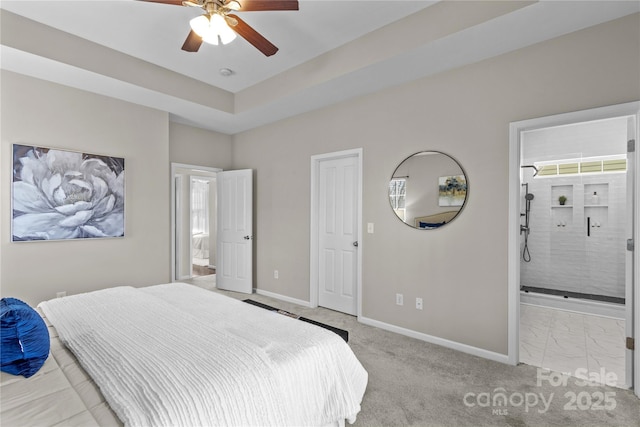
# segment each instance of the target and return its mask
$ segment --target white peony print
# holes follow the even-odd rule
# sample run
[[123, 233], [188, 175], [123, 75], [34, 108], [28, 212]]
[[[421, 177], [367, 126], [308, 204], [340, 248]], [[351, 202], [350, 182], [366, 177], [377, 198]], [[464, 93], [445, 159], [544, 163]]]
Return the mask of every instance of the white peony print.
[[14, 145], [13, 214], [13, 227], [12, 232], [14, 241], [31, 240], [49, 240], [106, 237], [119, 237], [124, 235], [124, 159], [93, 156], [75, 152]]

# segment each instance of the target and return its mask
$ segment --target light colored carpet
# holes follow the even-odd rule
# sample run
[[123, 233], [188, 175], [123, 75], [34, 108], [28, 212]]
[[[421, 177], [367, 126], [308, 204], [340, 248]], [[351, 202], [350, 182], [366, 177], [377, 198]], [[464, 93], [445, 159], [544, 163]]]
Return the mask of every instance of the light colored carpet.
[[[216, 290], [214, 281], [197, 278], [188, 282], [240, 299], [249, 298], [321, 322], [349, 331], [349, 344], [369, 374], [369, 382], [355, 426], [593, 426], [640, 427], [640, 401], [631, 391], [602, 385], [584, 385], [575, 378], [565, 377], [552, 373], [542, 379], [538, 385], [539, 369], [527, 365], [511, 366], [477, 357], [401, 335], [358, 323], [355, 317], [322, 308], [313, 309], [256, 294], [248, 295]], [[501, 407], [499, 399], [494, 402], [494, 397], [500, 397], [500, 392], [507, 396], [507, 404]]]

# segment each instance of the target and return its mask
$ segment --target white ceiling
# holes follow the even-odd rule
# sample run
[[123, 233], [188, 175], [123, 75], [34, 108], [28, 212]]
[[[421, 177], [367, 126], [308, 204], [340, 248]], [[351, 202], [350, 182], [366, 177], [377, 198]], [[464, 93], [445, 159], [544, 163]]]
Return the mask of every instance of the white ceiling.
[[[202, 45], [198, 53], [188, 53], [180, 49], [189, 31], [189, 20], [200, 13], [199, 9], [130, 0], [1, 1], [3, 27], [19, 29], [1, 32], [0, 68], [125, 100], [169, 112], [173, 120], [229, 134], [238, 132], [408, 81], [467, 64], [640, 11], [640, 1], [577, 1], [507, 2], [503, 3], [412, 0], [299, 0], [300, 11], [239, 12], [240, 17], [281, 49], [274, 56], [266, 57], [240, 37], [226, 46]], [[124, 61], [133, 57], [154, 65], [139, 62], [138, 73], [165, 75], [168, 69], [189, 79], [173, 78], [171, 88], [164, 89], [145, 83], [146, 76], [117, 76], [106, 60], [88, 67], [82, 58], [73, 58], [73, 52], [53, 53], [59, 46], [38, 50], [22, 40], [31, 34], [15, 34], [25, 27], [4, 25], [16, 21], [15, 14], [73, 35], [75, 42], [93, 46], [90, 42], [109, 48]], [[191, 93], [194, 86], [201, 95], [229, 101], [230, 107], [203, 101]], [[234, 70], [228, 78], [219, 74], [221, 67]], [[35, 46], [48, 42], [42, 39]]]

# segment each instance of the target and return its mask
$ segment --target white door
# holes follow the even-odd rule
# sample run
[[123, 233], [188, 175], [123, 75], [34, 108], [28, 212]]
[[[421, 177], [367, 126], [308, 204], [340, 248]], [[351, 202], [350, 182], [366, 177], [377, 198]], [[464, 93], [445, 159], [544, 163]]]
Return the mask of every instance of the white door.
[[[635, 116], [629, 116], [627, 119], [627, 139], [628, 143], [627, 158], [627, 218], [626, 233], [629, 243], [633, 242], [634, 232], [634, 206], [636, 158], [636, 127]], [[633, 333], [634, 309], [633, 275], [634, 271], [634, 252], [630, 243], [627, 249], [625, 263], [625, 304], [626, 308], [625, 319], [625, 339], [634, 337]], [[625, 353], [626, 357], [625, 364], [625, 378], [619, 380], [623, 380], [629, 389], [634, 386], [634, 350], [630, 349], [628, 345], [625, 345]], [[636, 383], [635, 387], [637, 391], [638, 386]], [[639, 242], [635, 242], [636, 247]]]
[[253, 293], [252, 268], [253, 239], [252, 224], [252, 170], [221, 171], [217, 175], [218, 205], [218, 241], [217, 246], [218, 258], [216, 274], [216, 288], [246, 293]]
[[358, 180], [359, 174], [357, 157], [352, 156], [325, 160], [319, 164], [319, 210], [318, 223], [319, 227], [318, 244], [318, 302], [321, 306], [353, 315], [357, 315], [357, 266], [358, 234], [357, 209]]

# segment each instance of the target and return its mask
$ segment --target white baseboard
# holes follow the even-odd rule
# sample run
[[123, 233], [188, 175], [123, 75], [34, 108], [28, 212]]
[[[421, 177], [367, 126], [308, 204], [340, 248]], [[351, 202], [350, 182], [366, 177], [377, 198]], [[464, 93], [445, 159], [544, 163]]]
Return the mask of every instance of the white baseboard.
[[625, 319], [626, 314], [626, 310], [624, 305], [575, 298], [565, 298], [561, 296], [543, 294], [531, 292], [525, 292], [521, 291], [520, 296], [520, 303], [523, 304], [533, 305], [586, 314], [590, 314], [618, 319]]
[[427, 342], [439, 345], [469, 354], [502, 363], [509, 364], [509, 360], [508, 355], [498, 353], [460, 343], [433, 336], [397, 326], [361, 316], [357, 320], [364, 324], [421, 340]]
[[[452, 341], [433, 336], [379, 321], [365, 317], [359, 315], [358, 321], [364, 324], [414, 338], [427, 342], [439, 345], [469, 354], [499, 362], [509, 364], [508, 356], [483, 349]], [[309, 302], [293, 298], [256, 288], [254, 291], [258, 294], [273, 298], [307, 307], [311, 307]]]
[[292, 303], [306, 307], [312, 307], [308, 301], [301, 300], [294, 298], [275, 293], [259, 289], [260, 288], [254, 288], [255, 293], [276, 299]]

